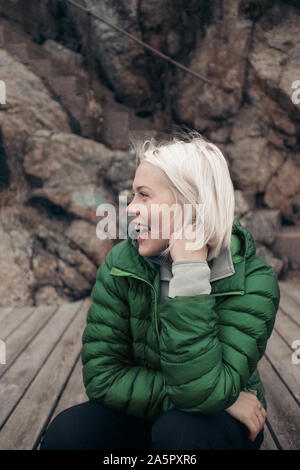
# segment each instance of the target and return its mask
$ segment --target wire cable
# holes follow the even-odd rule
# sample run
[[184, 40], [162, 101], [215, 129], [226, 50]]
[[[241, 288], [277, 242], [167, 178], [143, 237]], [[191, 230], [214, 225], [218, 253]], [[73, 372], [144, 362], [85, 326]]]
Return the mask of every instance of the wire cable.
[[163, 53], [141, 40], [119, 27], [112, 24], [102, 17], [100, 15], [96, 14], [89, 9], [79, 4], [73, 0], [63, 0], [68, 3], [73, 5], [78, 8], [95, 18], [124, 35], [125, 35], [143, 47], [149, 50], [153, 53], [159, 56], [165, 60], [171, 63], [177, 67], [189, 73], [205, 82], [209, 84], [215, 85], [216, 87], [221, 88], [218, 84], [210, 80], [204, 76], [194, 71], [175, 60]]

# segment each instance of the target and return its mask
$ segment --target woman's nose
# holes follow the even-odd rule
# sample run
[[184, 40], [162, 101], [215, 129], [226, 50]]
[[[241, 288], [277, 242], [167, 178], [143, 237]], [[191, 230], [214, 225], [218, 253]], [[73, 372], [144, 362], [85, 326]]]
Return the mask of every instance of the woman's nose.
[[131, 202], [127, 205], [126, 209], [126, 213], [129, 214], [130, 210]]

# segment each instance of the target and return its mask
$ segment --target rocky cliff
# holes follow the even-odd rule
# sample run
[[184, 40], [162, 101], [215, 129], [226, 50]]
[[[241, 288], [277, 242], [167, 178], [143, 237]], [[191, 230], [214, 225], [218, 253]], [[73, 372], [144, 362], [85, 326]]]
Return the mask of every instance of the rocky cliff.
[[[300, 80], [300, 10], [298, 1], [262, 1], [154, 0], [82, 0], [71, 3], [67, 1], [8, 0], [0, 3], [0, 78], [6, 85], [6, 102], [0, 105], [0, 306], [29, 305], [75, 300], [90, 294], [97, 268], [115, 241], [97, 239], [94, 229], [99, 219], [94, 209], [103, 201], [117, 204], [119, 194], [128, 194], [135, 171], [135, 156], [129, 151], [128, 136], [130, 132], [154, 134], [184, 125], [197, 129], [219, 146], [227, 159], [235, 188], [237, 217], [253, 232], [259, 255], [273, 265], [279, 277], [297, 275], [300, 270], [300, 160], [299, 148], [300, 98], [296, 82]], [[198, 74], [194, 75], [165, 60], [123, 33], [109, 26], [107, 22], [127, 32]], [[90, 15], [73, 3], [90, 10]]]

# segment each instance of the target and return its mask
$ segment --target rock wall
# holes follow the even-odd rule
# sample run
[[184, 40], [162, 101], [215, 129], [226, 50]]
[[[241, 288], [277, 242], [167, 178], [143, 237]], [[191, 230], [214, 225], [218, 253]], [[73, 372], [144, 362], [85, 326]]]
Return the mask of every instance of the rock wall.
[[[273, 265], [280, 278], [291, 269], [300, 270], [299, 228], [300, 224], [300, 172], [299, 139], [300, 103], [292, 84], [300, 78], [300, 9], [297, 1], [259, 1], [229, 0], [222, 2], [203, 0], [159, 0], [77, 1], [93, 12], [207, 78], [202, 80], [165, 61], [124, 35], [65, 1], [8, 0], [0, 3], [0, 79], [8, 83], [6, 105], [0, 105], [0, 199], [1, 263], [0, 305], [32, 305], [78, 299], [90, 293], [97, 268], [114, 242], [100, 240], [95, 236], [96, 216], [95, 209], [101, 201], [117, 203], [118, 194], [128, 194], [135, 169], [135, 157], [128, 149], [128, 131], [155, 133], [183, 125], [197, 129], [219, 146], [226, 156], [235, 188], [237, 217], [253, 232], [259, 255]], [[60, 78], [52, 72], [42, 74], [49, 60], [60, 62]], [[78, 106], [80, 95], [91, 94], [86, 111]], [[68, 69], [71, 78], [69, 91], [63, 86]], [[83, 83], [80, 93], [76, 92], [77, 74]], [[24, 33], [23, 39], [15, 38], [14, 27]], [[38, 62], [37, 48], [43, 51], [44, 62]], [[30, 55], [24, 61], [24, 46]]]

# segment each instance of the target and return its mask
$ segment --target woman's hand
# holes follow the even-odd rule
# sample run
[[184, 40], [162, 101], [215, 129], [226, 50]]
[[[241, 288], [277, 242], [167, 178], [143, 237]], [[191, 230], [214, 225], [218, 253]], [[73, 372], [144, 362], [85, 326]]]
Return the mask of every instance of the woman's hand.
[[239, 396], [235, 403], [225, 410], [227, 412], [232, 416], [238, 420], [246, 425], [250, 432], [249, 437], [250, 441], [254, 441], [259, 433], [264, 427], [267, 414], [261, 403], [253, 393], [241, 391]]
[[182, 233], [181, 238], [175, 239], [175, 232], [172, 233], [169, 241], [169, 245], [173, 240], [175, 241], [174, 245], [170, 249], [170, 255], [173, 261], [173, 262], [181, 260], [206, 260], [207, 258], [208, 250], [207, 245], [203, 246], [200, 250], [186, 250], [186, 243], [194, 243], [194, 238], [189, 239], [184, 236], [185, 233], [194, 233], [194, 230], [192, 224], [189, 224], [182, 228]]

